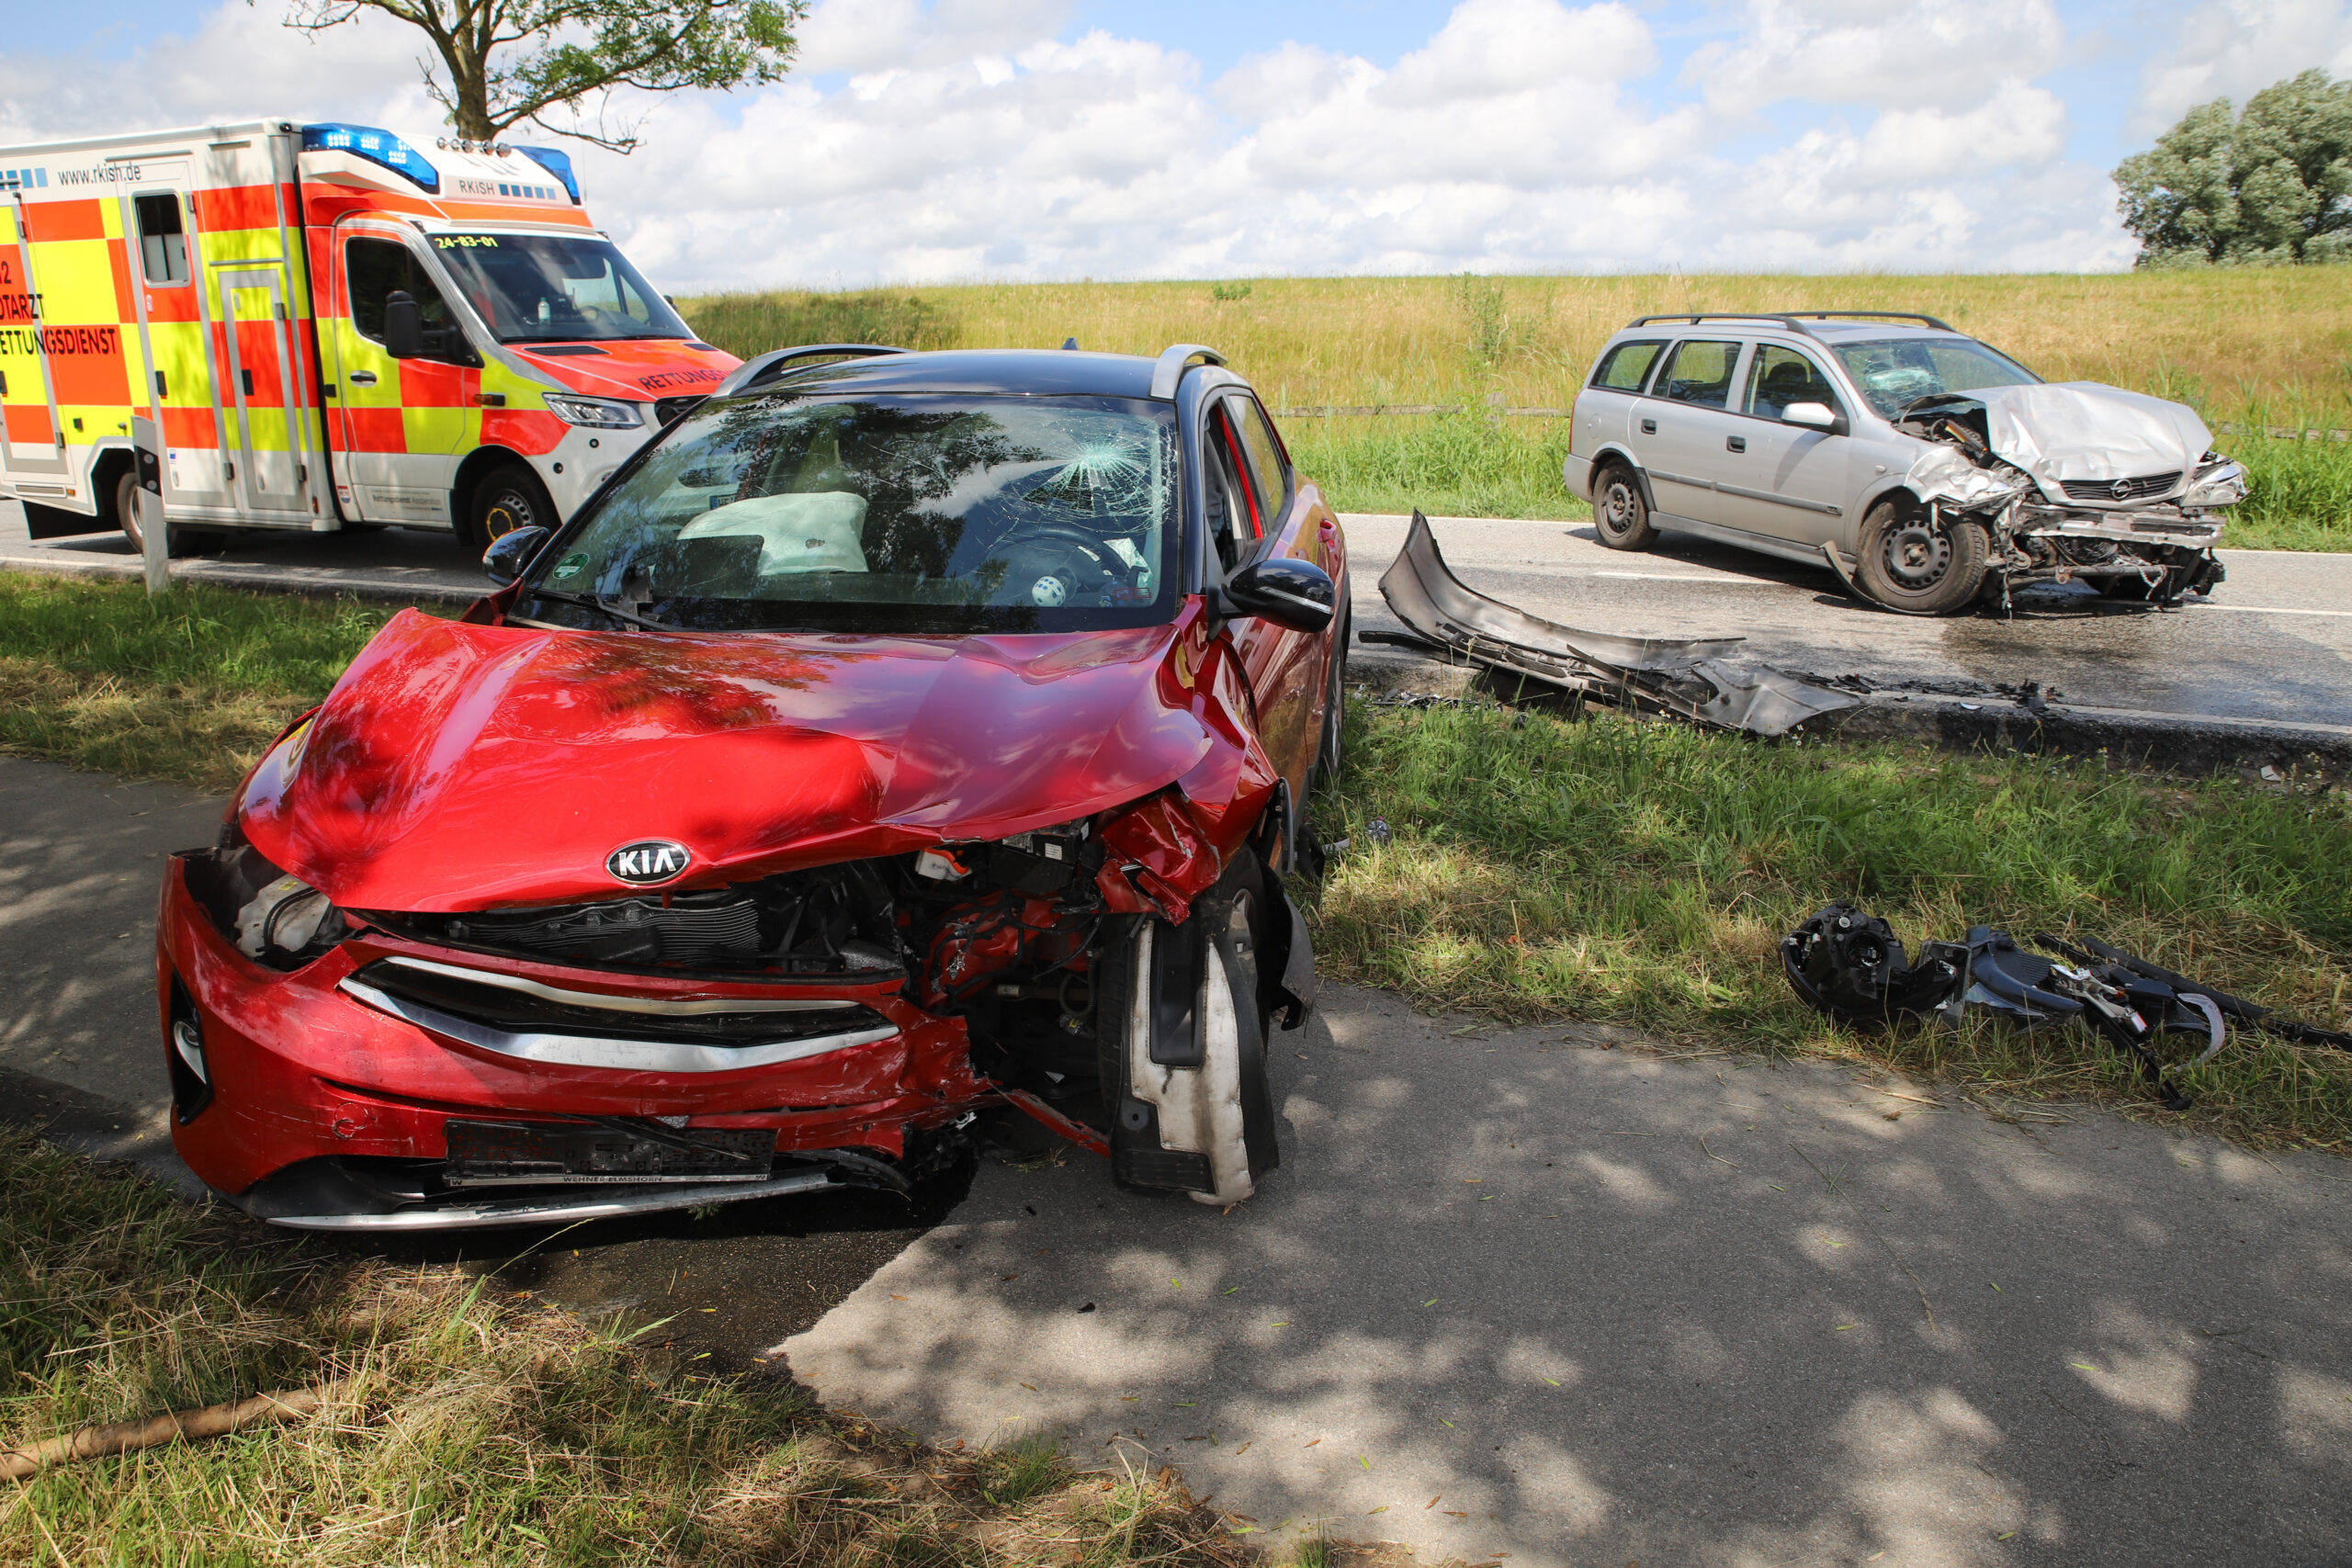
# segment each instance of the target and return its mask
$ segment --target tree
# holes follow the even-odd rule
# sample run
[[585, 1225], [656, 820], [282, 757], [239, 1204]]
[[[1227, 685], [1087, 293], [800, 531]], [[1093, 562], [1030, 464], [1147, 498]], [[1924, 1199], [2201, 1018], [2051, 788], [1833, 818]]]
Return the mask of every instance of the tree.
[[[447, 109], [460, 139], [488, 143], [519, 121], [533, 120], [550, 131], [626, 153], [639, 145], [635, 122], [609, 131], [600, 111], [594, 130], [578, 124], [582, 98], [625, 86], [660, 93], [683, 88], [723, 89], [782, 79], [797, 47], [791, 28], [806, 15], [808, 0], [290, 0], [288, 26], [312, 35], [378, 11], [423, 30], [440, 56], [440, 73], [420, 57], [429, 93]], [[575, 123], [557, 126], [541, 117], [558, 104], [571, 112]], [[529, 45], [519, 56], [506, 51], [514, 45]]]
[[2257, 92], [2235, 117], [2226, 97], [2192, 109], [2149, 151], [2126, 159], [2114, 172], [2124, 227], [2142, 242], [2138, 265], [2352, 261], [2352, 81], [2335, 83], [2324, 70], [2312, 70]]

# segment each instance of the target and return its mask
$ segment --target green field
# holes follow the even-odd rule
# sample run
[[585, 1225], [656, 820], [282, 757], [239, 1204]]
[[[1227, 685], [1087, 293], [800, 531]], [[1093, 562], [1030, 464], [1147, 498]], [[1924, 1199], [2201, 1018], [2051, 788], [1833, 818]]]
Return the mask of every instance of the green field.
[[1521, 517], [1583, 516], [1558, 479], [1566, 420], [1494, 415], [1490, 407], [1565, 409], [1602, 342], [1633, 316], [1675, 310], [1838, 308], [1924, 310], [1996, 344], [2050, 378], [2099, 380], [2192, 403], [2256, 478], [2226, 543], [2242, 547], [2352, 550], [2352, 442], [2276, 440], [2260, 430], [2352, 430], [2352, 295], [2339, 269], [2276, 267], [2086, 276], [1450, 277], [1250, 280], [1245, 283], [996, 285], [718, 296], [681, 302], [698, 333], [740, 355], [798, 343], [878, 342], [910, 347], [1057, 346], [1073, 336], [1086, 348], [1155, 355], [1171, 342], [1212, 344], [1282, 408], [1439, 405], [1458, 411], [1435, 417], [1286, 418], [1284, 434], [1340, 510]]

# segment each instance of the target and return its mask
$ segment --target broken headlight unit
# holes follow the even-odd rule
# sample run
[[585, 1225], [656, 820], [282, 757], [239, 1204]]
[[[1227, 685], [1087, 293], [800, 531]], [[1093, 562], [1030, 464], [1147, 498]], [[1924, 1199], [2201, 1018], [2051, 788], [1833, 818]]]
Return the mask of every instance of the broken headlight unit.
[[2199, 509], [2234, 505], [2245, 499], [2248, 491], [2247, 474], [2243, 466], [2214, 452], [2209, 452], [2197, 469], [2190, 484], [2177, 502], [2182, 509]]
[[300, 968], [329, 950], [347, 933], [348, 921], [322, 893], [268, 862], [232, 821], [224, 827], [214, 849], [188, 852], [181, 857], [187, 887], [214, 927], [245, 957], [282, 972]]

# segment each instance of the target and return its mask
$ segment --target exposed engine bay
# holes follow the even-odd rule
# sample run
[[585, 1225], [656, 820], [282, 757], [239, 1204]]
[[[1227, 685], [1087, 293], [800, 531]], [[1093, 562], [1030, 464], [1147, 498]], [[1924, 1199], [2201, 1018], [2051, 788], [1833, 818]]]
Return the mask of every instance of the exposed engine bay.
[[2211, 434], [2191, 411], [2177, 404], [2093, 383], [2021, 385], [1918, 398], [1901, 408], [1895, 428], [1933, 445], [1906, 475], [1907, 487], [1935, 513], [1964, 516], [1984, 527], [1992, 547], [1986, 580], [1988, 593], [2033, 582], [2087, 581], [2110, 597], [2164, 603], [2216, 587], [2225, 572], [2211, 552], [2230, 507], [2246, 496], [2246, 470], [2211, 447]]

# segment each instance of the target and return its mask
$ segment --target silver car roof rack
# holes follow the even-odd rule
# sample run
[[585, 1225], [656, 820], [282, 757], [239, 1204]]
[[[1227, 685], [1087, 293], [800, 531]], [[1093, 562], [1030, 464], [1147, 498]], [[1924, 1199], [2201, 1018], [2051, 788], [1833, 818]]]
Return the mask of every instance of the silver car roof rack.
[[1170, 346], [1158, 357], [1149, 386], [1149, 397], [1156, 400], [1169, 400], [1174, 397], [1183, 376], [1193, 360], [1196, 357], [1215, 366], [1224, 366], [1227, 362], [1220, 353], [1204, 345], [1193, 344], [1182, 344]]
[[1864, 310], [1804, 310], [1783, 312], [1701, 311], [1641, 316], [1629, 322], [1627, 330], [1662, 321], [1696, 323], [1711, 321], [1773, 321], [1807, 335], [1818, 336], [1804, 324], [1806, 320], [1825, 321], [1838, 319], [1881, 320], [1916, 321], [1939, 332], [1958, 331], [1938, 318], [1921, 313]]
[[735, 395], [760, 382], [776, 378], [789, 364], [801, 360], [824, 357], [847, 358], [897, 355], [910, 352], [898, 347], [866, 344], [832, 344], [806, 345], [771, 351], [750, 359], [727, 376], [709, 395], [715, 398]]

